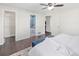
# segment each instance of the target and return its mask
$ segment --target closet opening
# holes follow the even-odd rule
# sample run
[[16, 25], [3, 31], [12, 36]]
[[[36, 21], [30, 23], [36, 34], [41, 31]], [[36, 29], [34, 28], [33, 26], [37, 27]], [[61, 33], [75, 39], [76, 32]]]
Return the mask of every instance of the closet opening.
[[10, 44], [11, 40], [13, 43], [15, 40], [15, 12], [7, 11], [5, 11], [4, 14], [4, 34], [5, 44], [7, 40], [7, 44], [9, 42]]

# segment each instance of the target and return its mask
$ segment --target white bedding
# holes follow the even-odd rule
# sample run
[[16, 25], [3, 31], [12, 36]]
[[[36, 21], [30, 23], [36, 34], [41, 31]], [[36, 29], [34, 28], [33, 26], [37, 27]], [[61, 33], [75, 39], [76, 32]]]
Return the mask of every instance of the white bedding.
[[[66, 56], [79, 55], [78, 53], [79, 53], [78, 49], [79, 50], [78, 44], [79, 45], [78, 41], [79, 42], [78, 38], [79, 40], [79, 38], [73, 37], [68, 35], [62, 34], [60, 35], [59, 35], [53, 38], [47, 38], [41, 43], [32, 48], [29, 52], [29, 55], [32, 56]], [[78, 46], [75, 46], [76, 45]]]

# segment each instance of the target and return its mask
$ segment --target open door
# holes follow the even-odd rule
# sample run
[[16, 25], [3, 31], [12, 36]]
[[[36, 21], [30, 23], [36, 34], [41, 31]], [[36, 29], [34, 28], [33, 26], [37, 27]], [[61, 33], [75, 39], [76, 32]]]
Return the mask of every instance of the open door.
[[45, 19], [46, 19], [45, 22], [45, 34], [46, 36], [51, 35], [50, 28], [51, 30], [50, 25], [50, 20], [51, 16], [46, 16]]
[[13, 40], [15, 41], [15, 12], [7, 11], [5, 11], [4, 14], [4, 37], [5, 41], [10, 40], [14, 41]]

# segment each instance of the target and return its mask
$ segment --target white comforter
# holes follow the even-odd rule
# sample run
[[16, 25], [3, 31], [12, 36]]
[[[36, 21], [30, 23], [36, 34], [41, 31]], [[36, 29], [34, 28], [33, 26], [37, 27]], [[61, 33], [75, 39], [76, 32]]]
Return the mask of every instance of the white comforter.
[[[59, 35], [53, 38], [47, 38], [43, 42], [35, 46], [35, 47], [34, 47], [29, 51], [29, 54], [30, 56], [72, 56], [72, 55], [79, 55], [77, 52], [79, 52], [78, 50], [78, 45], [79, 43], [78, 43], [78, 40], [77, 43], [73, 43], [74, 41], [76, 42], [74, 39], [76, 39], [76, 40], [79, 39], [79, 38], [72, 38], [71, 36], [65, 35], [62, 34], [62, 35]], [[73, 45], [75, 48], [73, 48]], [[77, 46], [75, 47], [76, 44]], [[78, 43], [78, 44], [77, 43]], [[77, 50], [77, 51], [76, 51]]]

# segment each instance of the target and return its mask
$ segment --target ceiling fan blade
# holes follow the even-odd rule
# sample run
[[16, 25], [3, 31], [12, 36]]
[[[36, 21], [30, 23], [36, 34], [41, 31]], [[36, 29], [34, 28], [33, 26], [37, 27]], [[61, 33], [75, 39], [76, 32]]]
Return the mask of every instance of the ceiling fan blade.
[[48, 6], [49, 5], [43, 4], [41, 3], [40, 5], [44, 6]]
[[54, 5], [54, 7], [61, 7], [65, 5], [62, 4], [57, 4], [59, 5]]

